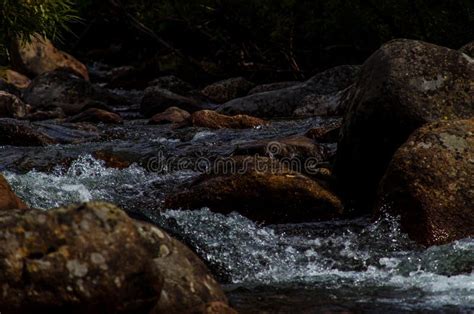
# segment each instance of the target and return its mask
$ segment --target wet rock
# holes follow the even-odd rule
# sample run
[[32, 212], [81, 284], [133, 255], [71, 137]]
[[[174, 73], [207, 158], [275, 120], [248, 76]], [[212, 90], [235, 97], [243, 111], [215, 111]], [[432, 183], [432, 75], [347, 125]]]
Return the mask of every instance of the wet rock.
[[156, 87], [162, 89], [168, 90], [174, 93], [181, 95], [187, 95], [195, 88], [188, 83], [173, 75], [160, 77], [150, 82], [149, 85], [151, 87]]
[[310, 95], [326, 95], [335, 93], [348, 87], [354, 82], [358, 74], [359, 70], [359, 66], [339, 66], [316, 75], [307, 81], [303, 83], [290, 87], [278, 90], [255, 94], [232, 100], [224, 104], [217, 109], [220, 113], [231, 115], [240, 114], [247, 114], [259, 117], [279, 117], [292, 116], [294, 111], [301, 106], [304, 98]]
[[145, 313], [150, 311], [158, 300], [163, 284], [163, 276], [153, 261], [154, 255], [145, 248], [144, 242], [133, 221], [121, 209], [106, 203], [93, 202], [89, 203], [53, 209], [47, 211], [32, 209], [25, 211], [7, 211], [0, 214], [0, 281], [2, 285], [2, 294], [0, 294], [0, 310], [7, 312], [48, 312], [52, 311], [59, 312], [97, 313], [110, 312], [117, 313], [128, 312]]
[[462, 47], [459, 51], [471, 57], [472, 58], [474, 58], [474, 41], [472, 42], [471, 42]]
[[34, 79], [28, 88], [24, 91], [24, 100], [36, 110], [44, 111], [45, 108], [58, 107], [62, 109], [67, 115], [74, 115], [91, 106], [96, 108], [98, 103], [102, 103], [106, 105], [121, 105], [128, 104], [125, 99], [93, 85], [71, 72], [62, 70], [56, 70], [56, 71], [45, 73]]
[[242, 77], [237, 77], [219, 81], [207, 86], [200, 92], [213, 102], [218, 103], [224, 103], [233, 99], [247, 95], [250, 89], [254, 87], [254, 84]]
[[190, 249], [178, 241], [174, 239], [162, 230], [149, 224], [138, 222], [135, 223], [148, 251], [152, 252], [155, 264], [164, 278], [163, 285], [158, 303], [155, 307], [152, 313], [205, 313], [206, 306], [210, 303], [217, 302], [221, 304], [223, 309], [228, 308], [226, 296], [205, 265]]
[[247, 217], [256, 221], [268, 223], [306, 222], [337, 217], [342, 211], [342, 206], [338, 197], [311, 179], [297, 172], [289, 170], [287, 165], [268, 158], [258, 157], [236, 157], [228, 161], [217, 163], [212, 174], [206, 174], [200, 177], [187, 188], [180, 187], [177, 192], [167, 197], [165, 203], [165, 208], [199, 209], [207, 207], [216, 212], [225, 213], [236, 211]]
[[10, 69], [3, 69], [5, 70], [0, 70], [0, 78], [19, 89], [23, 89], [28, 87], [31, 82], [31, 80], [27, 77], [22, 74], [19, 73]]
[[13, 64], [21, 72], [35, 76], [62, 68], [67, 68], [72, 70], [81, 75], [84, 80], [89, 80], [89, 74], [86, 66], [70, 55], [64, 52], [59, 50], [47, 39], [38, 34], [31, 36], [31, 42], [27, 43], [17, 43], [11, 52]]
[[13, 192], [13, 191], [7, 180], [5, 179], [3, 175], [0, 174], [0, 211], [14, 209], [20, 209], [29, 207]]
[[28, 109], [26, 105], [16, 96], [12, 94], [2, 91], [0, 91], [0, 117], [13, 118], [24, 118], [27, 114]]
[[149, 120], [149, 124], [165, 124], [170, 123], [179, 124], [186, 123], [189, 119], [191, 116], [188, 112], [177, 107], [170, 107], [163, 112], [155, 115]]
[[243, 115], [227, 116], [216, 112], [211, 110], [202, 110], [196, 112], [192, 114], [190, 119], [193, 126], [200, 127], [215, 129], [229, 128], [232, 129], [240, 129], [251, 128], [268, 124], [267, 122], [261, 119], [253, 117], [247, 115]]
[[77, 144], [87, 142], [97, 141], [101, 138], [101, 134], [98, 129], [87, 124], [79, 122], [73, 123], [56, 123], [47, 121], [49, 122], [38, 122], [34, 124], [37, 130], [45, 134], [51, 138], [56, 142], [62, 144]]
[[355, 200], [355, 205], [362, 211], [368, 211], [372, 207], [377, 187], [394, 153], [406, 140], [413, 131], [428, 122], [444, 119], [466, 118], [474, 116], [474, 86], [472, 82], [474, 75], [474, 62], [465, 55], [453, 50], [419, 41], [407, 40], [395, 40], [384, 45], [369, 58], [363, 66], [360, 78], [356, 84], [349, 101], [341, 132], [337, 155], [336, 172], [341, 188], [347, 198]]
[[19, 97], [21, 96], [21, 93], [19, 89], [13, 85], [4, 80], [5, 79], [0, 78], [0, 91], [4, 91]]
[[54, 119], [62, 119], [66, 117], [66, 115], [62, 109], [63, 108], [57, 107], [54, 107], [50, 108], [45, 108], [42, 110], [37, 110], [33, 112], [28, 113], [28, 114], [25, 118], [26, 120], [33, 121], [51, 120]]
[[314, 140], [320, 143], [336, 143], [338, 142], [342, 121], [337, 121], [327, 126], [317, 127], [311, 129], [306, 132], [305, 136]]
[[380, 212], [385, 211], [401, 217], [401, 226], [409, 235], [413, 239], [420, 243], [428, 245], [437, 245], [468, 237], [474, 236], [474, 213], [473, 209], [474, 197], [474, 119], [445, 122], [437, 122], [424, 126], [413, 133], [406, 142], [396, 152], [381, 183], [378, 195], [378, 204], [376, 208]]
[[297, 81], [289, 81], [285, 82], [280, 82], [265, 84], [259, 85], [251, 89], [248, 93], [248, 95], [251, 95], [266, 92], [278, 90], [283, 89], [301, 84], [301, 82]]
[[74, 123], [77, 122], [105, 123], [106, 124], [123, 124], [123, 118], [118, 114], [104, 110], [95, 108], [90, 108], [68, 119], [68, 122]]
[[14, 119], [6, 118], [0, 118], [0, 145], [25, 146], [43, 146], [57, 143], [53, 139], [44, 133], [38, 130], [31, 124], [27, 122]]
[[170, 107], [177, 107], [186, 111], [190, 112], [194, 112], [203, 108], [200, 104], [200, 102], [194, 99], [189, 97], [185, 97], [174, 93], [168, 90], [162, 89], [158, 87], [150, 87], [145, 90], [144, 96], [142, 100], [140, 108], [140, 112], [146, 117], [150, 117], [156, 114], [164, 111]]
[[[300, 161], [302, 166], [306, 162], [312, 161], [314, 166], [327, 160], [334, 156], [335, 151], [328, 148], [328, 147], [318, 144], [313, 140], [307, 137], [297, 135], [285, 138], [266, 140], [261, 140], [244, 144], [238, 146], [234, 152], [237, 155], [253, 155], [264, 156], [279, 159], [292, 159]], [[301, 166], [301, 169], [292, 169], [300, 172], [304, 172]]]

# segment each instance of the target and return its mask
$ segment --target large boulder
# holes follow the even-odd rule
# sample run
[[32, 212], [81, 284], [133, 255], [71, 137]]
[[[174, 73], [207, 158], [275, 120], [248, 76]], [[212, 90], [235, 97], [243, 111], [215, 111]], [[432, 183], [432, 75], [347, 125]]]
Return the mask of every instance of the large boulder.
[[406, 143], [399, 148], [395, 154], [380, 185], [377, 209], [379, 213], [385, 211], [401, 217], [401, 225], [411, 238], [423, 244], [431, 245], [442, 244], [462, 238], [474, 236], [474, 119], [445, 122], [436, 122], [425, 126], [419, 129], [410, 136]]
[[33, 311], [59, 313], [63, 312], [86, 313], [157, 313], [202, 312], [208, 302], [227, 302], [225, 296], [204, 265], [190, 250], [158, 228], [141, 222], [134, 221], [118, 208], [100, 201], [47, 210], [11, 210], [0, 213], [0, 279], [2, 286], [0, 297], [0, 311], [5, 312], [20, 312], [25, 313]]
[[200, 127], [215, 129], [229, 128], [232, 129], [240, 129], [251, 128], [259, 126], [266, 125], [267, 122], [259, 118], [252, 117], [247, 115], [241, 115], [229, 116], [217, 113], [216, 111], [208, 110], [202, 110], [196, 112], [192, 114], [190, 120], [193, 126]]
[[22, 102], [20, 98], [12, 94], [0, 90], [0, 118], [25, 118], [28, 112], [27, 106]]
[[167, 197], [165, 203], [165, 208], [199, 209], [207, 207], [216, 212], [225, 213], [236, 211], [249, 218], [259, 222], [271, 223], [306, 222], [337, 217], [342, 211], [342, 206], [339, 198], [316, 182], [305, 176], [289, 169], [288, 165], [269, 158], [257, 157], [234, 157], [233, 159], [225, 160], [216, 163], [212, 173], [203, 175], [186, 188], [180, 187], [179, 190]]
[[369, 58], [362, 67], [360, 78], [352, 90], [343, 124], [337, 153], [336, 172], [341, 189], [346, 198], [355, 201], [354, 206], [363, 211], [370, 211], [377, 187], [394, 153], [406, 140], [411, 133], [425, 123], [442, 119], [468, 118], [474, 116], [474, 61], [460, 52], [420, 41], [406, 40], [395, 40], [384, 45]]
[[251, 88], [255, 85], [242, 77], [237, 77], [219, 81], [207, 86], [200, 92], [213, 102], [218, 103], [224, 103], [233, 99], [247, 95]]
[[8, 210], [13, 209], [20, 209], [29, 207], [13, 192], [13, 191], [10, 185], [3, 175], [0, 174], [0, 211]]
[[51, 42], [51, 41], [38, 34], [31, 36], [31, 37], [29, 42], [17, 42], [11, 52], [12, 60], [15, 67], [22, 72], [35, 76], [61, 68], [67, 68], [72, 70], [81, 75], [84, 80], [89, 80], [89, 74], [86, 66], [70, 55], [56, 48]]
[[58, 107], [62, 109], [67, 115], [75, 115], [88, 108], [109, 105], [119, 105], [126, 104], [126, 100], [94, 85], [78, 76], [72, 72], [64, 70], [57, 70], [51, 72], [45, 73], [34, 79], [28, 88], [24, 91], [24, 100], [36, 110], [43, 110]]
[[167, 90], [180, 95], [186, 95], [190, 93], [194, 88], [188, 83], [173, 75], [164, 76], [157, 78], [150, 82], [149, 81], [149, 86]]
[[164, 111], [170, 107], [177, 107], [181, 109], [185, 110], [189, 112], [194, 112], [203, 109], [199, 101], [193, 98], [189, 97], [182, 96], [165, 89], [158, 87], [152, 86], [145, 89], [144, 95], [140, 107], [140, 111], [143, 115], [147, 117], [151, 117], [156, 114]]
[[259, 117], [280, 117], [291, 116], [296, 109], [301, 106], [304, 98], [310, 95], [326, 95], [335, 93], [346, 88], [352, 84], [356, 78], [359, 71], [359, 66], [339, 66], [316, 75], [304, 83], [282, 89], [249, 95], [245, 97], [234, 99], [224, 104], [218, 108], [218, 112], [229, 115], [242, 114], [247, 114]]
[[352, 86], [351, 86], [343, 90], [330, 94], [321, 95], [317, 94], [310, 94], [303, 98], [299, 107], [295, 109], [293, 115], [297, 117], [327, 116], [340, 116], [344, 114], [345, 106], [346, 103], [345, 100], [352, 90]]
[[0, 145], [25, 146], [44, 146], [54, 144], [57, 142], [46, 134], [42, 132], [35, 127], [31, 124], [27, 122], [9, 118], [0, 118]]

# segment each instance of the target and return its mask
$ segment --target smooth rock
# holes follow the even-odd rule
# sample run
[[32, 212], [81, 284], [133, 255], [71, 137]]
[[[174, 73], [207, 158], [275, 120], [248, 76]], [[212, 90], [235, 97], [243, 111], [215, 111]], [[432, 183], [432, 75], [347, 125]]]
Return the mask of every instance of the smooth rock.
[[159, 113], [155, 115], [149, 120], [149, 124], [165, 124], [169, 123], [180, 124], [185, 123], [190, 119], [191, 115], [190, 113], [184, 110], [177, 107], [170, 107], [161, 113]]
[[230, 161], [216, 166], [215, 172], [201, 176], [187, 188], [181, 187], [174, 193], [166, 197], [165, 208], [176, 209], [199, 209], [207, 207], [216, 212], [223, 213], [229, 213], [235, 211], [255, 221], [269, 223], [307, 222], [337, 217], [342, 211], [342, 204], [338, 197], [316, 182], [301, 174], [291, 170], [284, 164], [268, 158], [258, 157], [235, 157]]
[[389, 166], [380, 186], [376, 210], [380, 213], [386, 211], [396, 216], [400, 216], [402, 229], [408, 233], [410, 237], [420, 243], [427, 245], [438, 245], [464, 238], [474, 236], [474, 119], [443, 122], [437, 122], [424, 126], [413, 133], [406, 142], [396, 152]]
[[474, 61], [460, 52], [420, 41], [406, 40], [394, 40], [384, 45], [369, 58], [362, 67], [360, 78], [351, 93], [341, 132], [341, 137], [338, 145], [337, 160], [335, 169], [339, 184], [345, 198], [355, 201], [354, 205], [360, 212], [368, 212], [372, 208], [377, 187], [394, 153], [407, 139], [412, 132], [426, 123], [434, 121], [474, 117]]
[[5, 118], [0, 118], [0, 145], [25, 146], [44, 146], [54, 144], [57, 142], [46, 134], [38, 130], [31, 124], [25, 121], [20, 121], [15, 119]]
[[250, 90], [247, 95], [251, 95], [266, 92], [278, 90], [283, 89], [301, 84], [301, 82], [299, 81], [289, 81], [285, 82], [280, 82], [258, 85]]
[[31, 82], [29, 78], [22, 74], [10, 69], [4, 69], [0, 70], [0, 78], [19, 89], [23, 89], [28, 87]]
[[7, 180], [6, 180], [2, 174], [0, 174], [0, 211], [8, 210], [13, 209], [20, 209], [29, 207], [13, 192], [13, 191], [10, 185]]
[[303, 83], [287, 88], [250, 95], [245, 97], [235, 99], [228, 102], [219, 107], [217, 111], [221, 113], [230, 115], [241, 114], [246, 114], [259, 117], [285, 117], [292, 116], [294, 111], [301, 106], [304, 98], [310, 95], [326, 95], [335, 93], [348, 87], [354, 82], [358, 74], [359, 70], [359, 66], [340, 66], [320, 73]]
[[180, 95], [186, 95], [190, 93], [194, 88], [188, 83], [173, 75], [165, 76], [153, 80], [153, 81], [149, 82], [149, 86], [167, 90]]
[[183, 110], [190, 112], [194, 112], [203, 109], [199, 101], [192, 98], [179, 95], [172, 92], [168, 90], [162, 89], [158, 87], [148, 87], [145, 91], [144, 96], [141, 102], [140, 111], [143, 115], [147, 117], [151, 117], [156, 114], [164, 111], [170, 107], [177, 107]]
[[251, 128], [268, 124], [267, 122], [259, 118], [253, 117], [246, 115], [241, 115], [229, 116], [217, 113], [216, 111], [208, 110], [202, 110], [193, 113], [190, 119], [193, 126], [199, 127], [203, 127], [213, 129], [220, 129], [224, 128], [235, 129], [240, 129]]
[[67, 68], [72, 70], [81, 75], [84, 80], [89, 80], [89, 74], [86, 66], [72, 56], [56, 48], [51, 42], [51, 41], [38, 34], [31, 36], [31, 41], [27, 43], [21, 43], [17, 42], [11, 52], [13, 64], [21, 72], [35, 76], [62, 68]]
[[110, 124], [122, 124], [124, 119], [118, 114], [104, 110], [95, 108], [90, 108], [68, 119], [67, 121], [72, 123], [81, 122], [101, 123]]
[[459, 51], [467, 55], [472, 58], [474, 58], [474, 41], [471, 42], [462, 47]]
[[317, 127], [311, 129], [306, 132], [305, 136], [311, 139], [315, 140], [319, 143], [336, 143], [338, 142], [342, 121], [337, 121], [327, 126]]

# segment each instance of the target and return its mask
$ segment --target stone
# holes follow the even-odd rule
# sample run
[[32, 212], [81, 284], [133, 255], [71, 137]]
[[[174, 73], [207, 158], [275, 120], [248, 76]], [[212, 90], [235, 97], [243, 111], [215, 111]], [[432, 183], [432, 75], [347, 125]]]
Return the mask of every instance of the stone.
[[474, 123], [474, 119], [430, 123], [414, 132], [408, 139], [396, 152], [381, 183], [378, 194], [376, 210], [379, 215], [384, 211], [401, 218], [401, 228], [414, 240], [425, 245], [439, 245], [464, 238], [474, 236]]
[[14, 118], [18, 119], [25, 118], [28, 112], [28, 108], [21, 100], [21, 99], [14, 95], [0, 90], [0, 118]]
[[293, 115], [297, 117], [327, 116], [339, 116], [343, 115], [345, 108], [345, 104], [344, 100], [348, 92], [352, 86], [351, 86], [346, 89], [339, 91], [335, 93], [325, 95], [311, 94], [303, 98], [301, 102], [301, 106], [294, 111]]
[[34, 110], [41, 111], [47, 111], [54, 107], [58, 107], [62, 109], [66, 115], [75, 115], [90, 107], [97, 108], [100, 104], [105, 105], [127, 105], [128, 103], [124, 98], [116, 95], [106, 90], [93, 85], [90, 82], [86, 81], [72, 72], [63, 70], [58, 70], [45, 73], [35, 78], [30, 85], [24, 92], [24, 100], [33, 107]]
[[471, 42], [462, 47], [459, 51], [467, 55], [472, 58], [474, 58], [474, 41]]
[[118, 114], [104, 110], [95, 108], [90, 108], [68, 119], [67, 121], [72, 123], [81, 122], [101, 123], [110, 124], [122, 124], [124, 119]]
[[82, 79], [89, 80], [89, 74], [86, 66], [72, 56], [54, 47], [51, 41], [38, 34], [36, 34], [30, 37], [30, 42], [26, 43], [17, 42], [11, 52], [13, 64], [21, 72], [35, 76], [62, 68], [67, 68], [72, 70], [82, 76]]
[[339, 138], [340, 129], [343, 121], [339, 120], [326, 126], [316, 127], [309, 130], [305, 133], [305, 136], [318, 142], [319, 143], [337, 143]]
[[0, 211], [15, 209], [19, 209], [28, 208], [28, 207], [13, 191], [10, 185], [3, 175], [1, 173], [0, 175]]
[[292, 116], [295, 110], [302, 105], [302, 100], [309, 95], [326, 95], [335, 93], [349, 87], [355, 80], [359, 71], [359, 66], [340, 66], [320, 73], [303, 83], [282, 89], [261, 93], [250, 95], [232, 100], [221, 105], [217, 110], [220, 113], [229, 115], [242, 114], [247, 114], [252, 116], [268, 118], [275, 117], [287, 117]]
[[3, 69], [5, 70], [0, 70], [0, 78], [19, 89], [24, 89], [28, 87], [31, 82], [29, 78], [22, 74], [10, 69]]
[[205, 87], [201, 92], [203, 95], [213, 102], [218, 103], [224, 103], [233, 99], [247, 95], [250, 90], [255, 85], [242, 77], [237, 77], [235, 78], [230, 78], [225, 80], [219, 81]]
[[190, 113], [177, 107], [170, 107], [161, 113], [159, 113], [155, 115], [149, 120], [149, 124], [168, 124], [166, 123], [181, 124], [186, 123], [190, 118], [191, 117]]
[[25, 121], [20, 121], [15, 119], [7, 118], [0, 118], [0, 145], [25, 146], [44, 146], [54, 144], [57, 142], [46, 134], [38, 130], [31, 124]]
[[258, 85], [250, 90], [247, 95], [251, 95], [266, 92], [278, 90], [283, 89], [301, 84], [301, 82], [299, 81], [289, 81], [285, 82], [280, 82]]
[[179, 95], [172, 92], [168, 90], [162, 89], [158, 87], [148, 87], [145, 91], [140, 107], [140, 112], [146, 117], [151, 117], [156, 114], [164, 111], [170, 107], [177, 107], [183, 110], [190, 112], [194, 112], [203, 109], [199, 101], [192, 98]]
[[341, 214], [343, 209], [341, 202], [338, 197], [315, 181], [297, 172], [290, 170], [286, 164], [268, 158], [258, 157], [235, 157], [221, 164], [217, 163], [211, 174], [204, 174], [188, 187], [179, 187], [177, 191], [168, 195], [165, 201], [165, 208], [176, 209], [199, 209], [206, 207], [213, 211], [226, 214], [235, 211], [255, 221], [269, 223], [307, 222], [334, 218]]
[[209, 110], [202, 110], [193, 113], [190, 118], [192, 126], [214, 129], [230, 128], [231, 129], [239, 129], [252, 128], [260, 126], [267, 125], [268, 123], [262, 119], [253, 117], [246, 115], [242, 115], [228, 116], [220, 114], [215, 111]]
[[150, 82], [149, 81], [149, 86], [167, 90], [180, 95], [186, 95], [190, 93], [194, 88], [188, 83], [173, 75], [160, 77]]
[[335, 171], [340, 189], [345, 197], [361, 212], [369, 212], [372, 208], [377, 187], [394, 153], [407, 139], [412, 132], [428, 122], [474, 117], [474, 61], [460, 52], [420, 41], [408, 40], [394, 40], [384, 45], [369, 58], [362, 67], [360, 78], [354, 87], [349, 98], [339, 141]]

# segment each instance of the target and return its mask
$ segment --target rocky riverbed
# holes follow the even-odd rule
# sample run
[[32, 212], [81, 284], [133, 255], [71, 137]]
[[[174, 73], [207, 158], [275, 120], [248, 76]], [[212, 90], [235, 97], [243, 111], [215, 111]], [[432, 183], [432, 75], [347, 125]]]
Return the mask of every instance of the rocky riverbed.
[[175, 77], [166, 75], [150, 82], [146, 89], [130, 90], [117, 89], [112, 85], [120, 71], [99, 63], [88, 67], [54, 56], [44, 71], [36, 67], [32, 82], [19, 84], [5, 77], [0, 87], [0, 168], [7, 181], [0, 181], [0, 243], [0, 282], [4, 297], [0, 297], [0, 311], [28, 310], [37, 307], [46, 310], [149, 312], [247, 313], [334, 312], [469, 312], [474, 310], [474, 183], [474, 61], [467, 54], [417, 41], [401, 40], [387, 43], [361, 66], [340, 66], [320, 73], [305, 82], [286, 82], [256, 86], [244, 78], [236, 78], [196, 87]]

